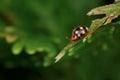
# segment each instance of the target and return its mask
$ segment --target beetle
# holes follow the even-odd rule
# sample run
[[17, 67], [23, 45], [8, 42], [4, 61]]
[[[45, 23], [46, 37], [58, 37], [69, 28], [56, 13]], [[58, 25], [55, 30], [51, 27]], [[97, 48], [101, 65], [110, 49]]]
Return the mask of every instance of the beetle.
[[[76, 27], [75, 29], [73, 29], [71, 38], [69, 39], [70, 38], [66, 38], [70, 40], [70, 42], [74, 42], [80, 39], [82, 39], [86, 37], [89, 31], [88, 30], [87, 26], [80, 26]], [[68, 50], [68, 46], [69, 46], [71, 45], [67, 45], [55, 58], [55, 63], [59, 61], [65, 54], [65, 52], [63, 51]]]
[[76, 27], [74, 30], [73, 28], [71, 39], [70, 37], [70, 42], [74, 42], [85, 37], [88, 33], [88, 29], [87, 26], [80, 26]]

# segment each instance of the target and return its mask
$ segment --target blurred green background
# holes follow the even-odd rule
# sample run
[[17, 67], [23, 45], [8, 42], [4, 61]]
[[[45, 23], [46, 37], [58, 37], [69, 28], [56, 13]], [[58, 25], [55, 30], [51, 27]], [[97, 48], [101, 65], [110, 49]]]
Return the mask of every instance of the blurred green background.
[[120, 24], [119, 19], [115, 20], [116, 23], [107, 25], [102, 27], [96, 31], [92, 37], [93, 41], [92, 41], [82, 48], [79, 48], [79, 43], [72, 52], [73, 55], [69, 57], [67, 56], [63, 57], [58, 63], [54, 64], [54, 57], [70, 42], [65, 38], [71, 36], [71, 33], [74, 28], [79, 25], [85, 25], [89, 27], [91, 23], [91, 21], [97, 18], [101, 18], [103, 16], [92, 16], [90, 17], [86, 15], [87, 12], [96, 7], [105, 5], [113, 3], [113, 0], [58, 0], [0, 0], [0, 80], [9, 80], [7, 79], [16, 80], [120, 80], [120, 50], [119, 52], [120, 46], [119, 47], [120, 39]]

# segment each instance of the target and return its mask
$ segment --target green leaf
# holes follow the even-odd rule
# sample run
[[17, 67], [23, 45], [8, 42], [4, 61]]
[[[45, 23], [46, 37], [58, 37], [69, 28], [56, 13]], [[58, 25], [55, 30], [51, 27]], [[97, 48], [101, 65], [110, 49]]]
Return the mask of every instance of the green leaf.
[[17, 41], [17, 42], [13, 44], [12, 49], [13, 54], [16, 55], [20, 54], [23, 49], [24, 45], [24, 42], [21, 40]]

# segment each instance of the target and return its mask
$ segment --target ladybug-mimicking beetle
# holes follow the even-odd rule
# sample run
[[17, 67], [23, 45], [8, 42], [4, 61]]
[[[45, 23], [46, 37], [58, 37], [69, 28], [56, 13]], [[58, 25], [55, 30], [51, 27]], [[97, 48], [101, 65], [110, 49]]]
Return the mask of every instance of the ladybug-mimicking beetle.
[[85, 26], [80, 26], [76, 27], [73, 31], [72, 34], [70, 41], [73, 42], [81, 38], [84, 38], [88, 33], [88, 28]]
[[[75, 42], [77, 40], [81, 38], [85, 38], [86, 35], [87, 37], [88, 32], [88, 28], [85, 26], [79, 26], [77, 27], [73, 30], [72, 35], [70, 39], [71, 42]], [[64, 50], [68, 50], [68, 48], [66, 48], [70, 45], [67, 45], [55, 58], [55, 63], [59, 61], [65, 54]]]

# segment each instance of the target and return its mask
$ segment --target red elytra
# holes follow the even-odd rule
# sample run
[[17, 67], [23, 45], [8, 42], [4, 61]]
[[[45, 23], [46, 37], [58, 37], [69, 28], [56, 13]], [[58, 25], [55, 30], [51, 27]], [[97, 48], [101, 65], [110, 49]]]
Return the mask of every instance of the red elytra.
[[70, 41], [70, 42], [74, 42], [85, 37], [88, 33], [88, 28], [85, 26], [79, 26], [77, 27], [72, 31], [72, 35]]

